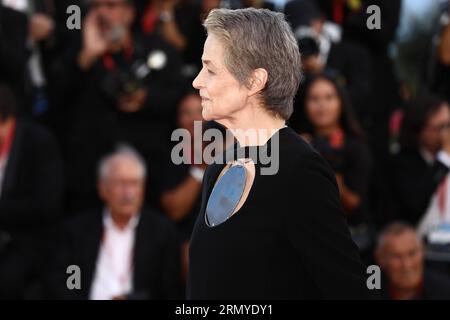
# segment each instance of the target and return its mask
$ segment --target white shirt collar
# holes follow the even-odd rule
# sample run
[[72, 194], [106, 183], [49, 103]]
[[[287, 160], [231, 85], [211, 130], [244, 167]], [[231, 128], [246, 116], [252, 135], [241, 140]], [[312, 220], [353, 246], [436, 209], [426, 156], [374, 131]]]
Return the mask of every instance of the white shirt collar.
[[[106, 206], [103, 211], [103, 223], [104, 227], [108, 229], [112, 228], [116, 228], [117, 230], [117, 226], [115, 225], [110, 213], [110, 211]], [[140, 213], [136, 213], [129, 222], [125, 229], [126, 230], [132, 230], [136, 229], [140, 219]]]

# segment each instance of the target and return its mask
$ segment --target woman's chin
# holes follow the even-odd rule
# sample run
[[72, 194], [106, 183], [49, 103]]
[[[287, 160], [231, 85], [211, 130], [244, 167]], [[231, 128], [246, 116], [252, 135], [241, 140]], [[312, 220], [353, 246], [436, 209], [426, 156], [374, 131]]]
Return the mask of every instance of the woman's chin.
[[216, 120], [212, 114], [205, 108], [203, 108], [202, 112], [202, 116], [203, 120], [208, 121]]
[[207, 115], [202, 114], [202, 119], [205, 121], [209, 121], [213, 120], [210, 116], [206, 114]]
[[222, 122], [225, 118], [226, 120], [226, 116], [222, 114], [218, 114], [216, 113], [210, 112], [210, 109], [204, 108], [203, 107], [202, 113], [202, 117], [204, 121], [214, 121], [220, 124], [222, 124]]

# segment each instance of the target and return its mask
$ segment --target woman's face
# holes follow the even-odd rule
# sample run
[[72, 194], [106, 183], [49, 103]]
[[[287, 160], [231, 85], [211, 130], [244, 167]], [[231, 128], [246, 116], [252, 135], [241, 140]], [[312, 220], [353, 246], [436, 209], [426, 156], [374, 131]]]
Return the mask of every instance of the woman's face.
[[307, 116], [315, 128], [321, 128], [333, 126], [338, 124], [341, 113], [341, 102], [338, 94], [333, 84], [324, 79], [318, 79], [309, 88], [306, 99], [306, 104], [305, 104]]
[[209, 34], [204, 45], [204, 50], [202, 58], [203, 67], [198, 75], [193, 82], [194, 88], [198, 89], [202, 100], [202, 115], [204, 120], [215, 120], [219, 123], [225, 125], [227, 119], [232, 118], [238, 112], [244, 108], [247, 102], [249, 90], [245, 86], [240, 84], [236, 78], [228, 71], [224, 64], [224, 48], [221, 42], [213, 34]]

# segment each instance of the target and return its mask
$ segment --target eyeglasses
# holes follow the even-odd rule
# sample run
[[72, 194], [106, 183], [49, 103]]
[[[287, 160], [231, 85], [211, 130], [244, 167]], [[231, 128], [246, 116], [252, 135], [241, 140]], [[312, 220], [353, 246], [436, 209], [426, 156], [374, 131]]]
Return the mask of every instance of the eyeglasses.
[[225, 222], [231, 217], [239, 202], [243, 194], [247, 177], [246, 170], [242, 162], [238, 160], [238, 163], [230, 167], [216, 183], [208, 200], [205, 217], [206, 223], [209, 227], [215, 227]]

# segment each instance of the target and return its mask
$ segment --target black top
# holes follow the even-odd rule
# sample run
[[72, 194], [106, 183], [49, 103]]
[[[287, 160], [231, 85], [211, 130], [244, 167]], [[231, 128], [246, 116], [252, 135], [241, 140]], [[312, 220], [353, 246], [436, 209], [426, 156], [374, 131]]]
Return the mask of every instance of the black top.
[[190, 299], [266, 299], [351, 298], [364, 299], [370, 297], [366, 284], [365, 271], [360, 259], [356, 245], [352, 242], [341, 207], [338, 191], [333, 172], [324, 159], [287, 126], [273, 136], [266, 144], [270, 154], [274, 153], [274, 137], [279, 137], [279, 171], [273, 175], [263, 175], [261, 169], [266, 166], [257, 161], [255, 165], [255, 179], [249, 195], [241, 209], [223, 224], [211, 228], [205, 224], [205, 208], [214, 184], [225, 164], [213, 164], [208, 167], [204, 176], [201, 209], [191, 238], [190, 257], [190, 266], [186, 296]]

